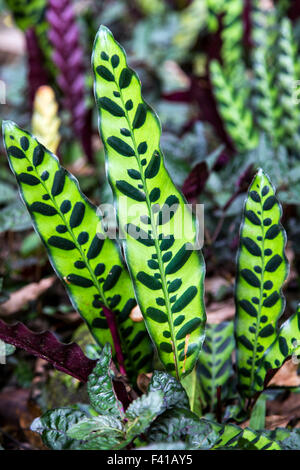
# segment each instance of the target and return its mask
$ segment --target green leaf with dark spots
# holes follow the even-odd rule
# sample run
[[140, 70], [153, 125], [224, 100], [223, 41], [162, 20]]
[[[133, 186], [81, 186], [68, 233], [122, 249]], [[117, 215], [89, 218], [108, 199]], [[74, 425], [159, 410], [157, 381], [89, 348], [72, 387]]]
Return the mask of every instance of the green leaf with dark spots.
[[[114, 347], [112, 338], [102, 306], [114, 311], [117, 328], [131, 329], [126, 341], [120, 333], [122, 351], [125, 359], [125, 366], [130, 378], [134, 379], [139, 372], [151, 370], [152, 345], [143, 322], [133, 322], [129, 314], [136, 304], [135, 297], [131, 281], [120, 254], [118, 245], [107, 237], [96, 209], [80, 191], [77, 180], [62, 167], [56, 157], [39, 144], [37, 140], [11, 122], [6, 122], [3, 127], [5, 144], [8, 150], [14, 141], [17, 156], [24, 152], [24, 158], [14, 158], [9, 151], [8, 156], [11, 168], [18, 181], [22, 197], [27, 206], [36, 229], [47, 249], [53, 268], [63, 283], [74, 306], [86, 322], [94, 338], [102, 346], [108, 342]], [[29, 178], [34, 177], [40, 184], [31, 185], [27, 184]], [[138, 344], [133, 346], [136, 338], [140, 338]], [[139, 352], [139, 358], [134, 359]], [[44, 201], [47, 194], [47, 203]]]
[[[112, 100], [117, 92], [120, 96], [119, 104], [126, 115], [122, 119], [107, 113], [102, 106], [98, 106], [100, 131], [106, 152], [106, 157], [109, 180], [113, 190], [118, 219], [122, 230], [129, 235], [124, 240], [125, 258], [131, 274], [139, 304], [151, 336], [156, 346], [161, 360], [168, 371], [179, 379], [193, 370], [204, 336], [205, 315], [203, 297], [204, 264], [201, 253], [193, 248], [198, 237], [195, 220], [184, 199], [171, 180], [166, 170], [160, 148], [161, 127], [156, 115], [144, 100], [141, 94], [141, 84], [136, 74], [128, 67], [124, 51], [115, 40], [107, 28], [101, 26], [96, 38], [93, 59], [95, 82], [94, 86], [96, 101], [103, 95]], [[122, 151], [116, 150], [116, 142], [112, 142], [112, 134], [120, 136], [120, 129], [127, 129], [123, 142], [127, 146], [124, 154], [133, 158], [122, 158]], [[114, 76], [114, 81], [109, 82], [98, 76], [96, 68], [102, 65], [106, 66]], [[101, 50], [109, 57], [118, 56], [120, 60], [119, 66], [115, 69], [101, 58]], [[163, 214], [173, 202], [179, 205], [163, 222]], [[176, 228], [185, 226], [185, 233], [175, 237]], [[178, 348], [183, 341], [187, 342], [186, 351]], [[174, 286], [174, 293], [168, 289], [169, 285]], [[171, 284], [179, 277], [181, 282]], [[179, 317], [179, 311], [184, 318], [176, 321]], [[166, 341], [166, 334], [170, 335]]]
[[283, 312], [284, 306], [284, 299], [281, 288], [288, 274], [288, 265], [284, 251], [286, 239], [284, 230], [280, 223], [281, 213], [281, 208], [276, 198], [274, 189], [269, 179], [260, 169], [250, 187], [245, 206], [240, 235], [241, 240], [239, 249], [237, 266], [238, 270], [236, 288], [236, 316], [235, 333], [237, 341], [238, 386], [241, 394], [245, 397], [252, 397], [256, 392], [255, 374], [260, 365], [265, 353], [276, 338], [277, 332], [276, 326]]
[[[179, 379], [193, 370], [204, 336], [205, 313], [203, 299], [204, 262], [200, 251], [194, 249], [197, 238], [197, 232], [195, 220], [183, 197], [171, 180], [165, 167], [160, 147], [161, 125], [156, 115], [144, 100], [141, 94], [141, 85], [136, 73], [128, 67], [124, 51], [106, 27], [101, 26], [96, 38], [92, 62], [94, 68], [96, 104], [102, 95], [113, 100], [116, 92], [121, 98], [117, 101], [124, 112], [124, 117], [114, 116], [106, 111], [102, 106], [98, 106], [100, 131], [105, 150], [109, 182], [112, 186], [117, 214], [121, 230], [127, 234], [123, 243], [126, 260], [136, 292], [137, 299], [151, 336], [157, 348], [160, 359], [168, 371]], [[106, 66], [114, 76], [114, 81], [109, 82], [97, 75], [97, 68], [102, 65]], [[120, 61], [117, 69], [101, 58], [101, 50], [109, 57], [117, 55]], [[174, 202], [179, 206], [163, 220], [163, 215]], [[176, 228], [184, 226], [186, 233], [175, 236]], [[186, 340], [186, 349], [180, 350], [179, 345]], [[122, 158], [127, 155], [133, 158]]]
[[[230, 385], [229, 381], [233, 374], [232, 361], [231, 357], [235, 346], [234, 337], [234, 328], [233, 322], [223, 322], [213, 325], [209, 323], [206, 327], [206, 336], [202, 350], [199, 356], [198, 369], [198, 377], [207, 407], [213, 412], [217, 404], [217, 389], [221, 387], [222, 400], [226, 401], [230, 392]], [[204, 369], [206, 372], [203, 374]]]

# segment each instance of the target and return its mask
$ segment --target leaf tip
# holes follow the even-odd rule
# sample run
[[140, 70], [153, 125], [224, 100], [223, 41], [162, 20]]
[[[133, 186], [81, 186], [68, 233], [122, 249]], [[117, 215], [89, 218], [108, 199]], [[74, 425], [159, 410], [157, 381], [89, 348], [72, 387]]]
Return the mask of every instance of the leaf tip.
[[9, 120], [3, 120], [2, 123], [2, 132], [4, 136], [7, 132], [10, 132], [16, 128], [16, 124], [13, 121]]
[[109, 39], [107, 38], [112, 37], [112, 34], [109, 28], [104, 25], [101, 24], [99, 28], [97, 36], [98, 36], [99, 41], [101, 41], [101, 44], [105, 45], [105, 42]]

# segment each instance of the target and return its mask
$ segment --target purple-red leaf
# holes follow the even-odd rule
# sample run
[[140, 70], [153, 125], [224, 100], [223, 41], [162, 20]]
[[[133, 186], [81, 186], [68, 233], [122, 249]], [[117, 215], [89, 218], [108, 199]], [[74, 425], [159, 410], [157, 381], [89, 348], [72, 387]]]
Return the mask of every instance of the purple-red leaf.
[[189, 202], [193, 202], [199, 194], [200, 195], [204, 188], [207, 180], [209, 176], [209, 173], [206, 162], [203, 161], [197, 164], [193, 169], [184, 182], [182, 189], [183, 193]]
[[13, 325], [8, 325], [0, 319], [0, 340], [13, 345], [24, 350], [49, 362], [57, 369], [85, 383], [96, 364], [96, 361], [88, 359], [84, 354], [80, 347], [76, 343], [66, 344], [62, 344], [52, 333], [48, 331], [40, 333], [35, 333], [30, 330], [23, 324], [19, 322]]

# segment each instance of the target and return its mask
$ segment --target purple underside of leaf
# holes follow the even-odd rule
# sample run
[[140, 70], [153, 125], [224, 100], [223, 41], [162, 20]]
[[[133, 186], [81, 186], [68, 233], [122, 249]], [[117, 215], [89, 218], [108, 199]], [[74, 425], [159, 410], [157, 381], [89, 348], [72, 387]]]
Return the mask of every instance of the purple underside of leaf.
[[48, 331], [40, 333], [35, 333], [30, 330], [23, 324], [19, 322], [12, 325], [8, 325], [0, 319], [0, 340], [19, 348], [23, 349], [33, 355], [41, 358], [52, 364], [56, 369], [74, 377], [82, 382], [87, 382], [89, 376], [97, 362], [86, 357], [81, 349], [76, 343], [66, 344], [61, 343], [52, 333]]
[[33, 103], [36, 92], [40, 86], [48, 84], [48, 75], [43, 65], [44, 58], [41, 50], [39, 46], [35, 31], [32, 28], [27, 30], [25, 35], [26, 41], [27, 54], [28, 68], [28, 87], [30, 102], [30, 107], [32, 108]]
[[69, 110], [72, 118], [72, 126], [75, 134], [81, 139], [82, 145], [87, 156], [91, 162], [92, 156], [91, 137], [92, 133], [91, 126], [91, 113], [87, 108], [85, 102], [85, 83], [83, 53], [80, 43], [80, 34], [75, 15], [73, 6], [70, 0], [49, 0], [47, 11], [47, 18], [49, 25], [48, 37], [53, 47], [53, 60], [59, 71], [59, 75], [57, 81], [64, 95], [63, 100], [64, 107]]
[[125, 363], [121, 345], [121, 341], [119, 335], [116, 320], [114, 313], [110, 310], [103, 306], [102, 308], [108, 324], [112, 337], [116, 353], [116, 357], [118, 362], [119, 368], [122, 375], [126, 375]]
[[204, 188], [209, 176], [209, 173], [206, 162], [201, 162], [196, 165], [188, 176], [184, 182], [182, 189], [183, 193], [189, 202], [191, 202], [199, 195], [200, 195]]

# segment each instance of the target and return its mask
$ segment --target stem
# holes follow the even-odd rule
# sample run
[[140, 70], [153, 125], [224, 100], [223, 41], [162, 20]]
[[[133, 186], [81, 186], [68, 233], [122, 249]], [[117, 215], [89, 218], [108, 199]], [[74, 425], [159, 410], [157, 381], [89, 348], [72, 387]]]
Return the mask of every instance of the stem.
[[107, 307], [103, 305], [102, 308], [108, 324], [112, 337], [116, 353], [117, 360], [119, 367], [120, 372], [122, 375], [126, 375], [125, 363], [121, 345], [121, 342], [117, 325], [115, 316], [112, 311], [107, 308]]

